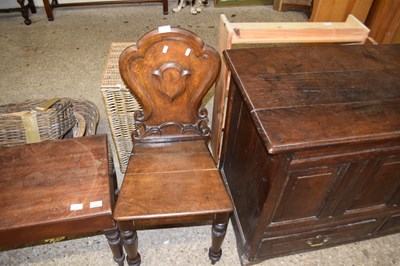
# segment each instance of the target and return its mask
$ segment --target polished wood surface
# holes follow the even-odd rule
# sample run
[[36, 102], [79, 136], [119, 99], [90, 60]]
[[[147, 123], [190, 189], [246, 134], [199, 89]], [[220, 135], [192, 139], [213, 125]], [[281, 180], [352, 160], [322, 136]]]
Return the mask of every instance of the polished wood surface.
[[226, 51], [225, 55], [232, 74], [233, 83], [230, 91], [227, 124], [224, 139], [221, 168], [234, 202], [235, 208], [233, 223], [237, 237], [239, 254], [243, 264], [254, 263], [268, 258], [347, 243], [400, 231], [400, 118], [400, 63], [395, 59], [400, 57], [400, 46], [379, 46], [318, 46], [242, 49]]
[[143, 108], [143, 112], [139, 111], [135, 113], [136, 124], [139, 131], [134, 137], [136, 141], [168, 142], [174, 140], [208, 138], [210, 134], [208, 124], [207, 110], [201, 107], [202, 99], [215, 81], [220, 69], [220, 57], [213, 48], [206, 46], [200, 38], [192, 33], [178, 28], [171, 28], [170, 32], [160, 35], [158, 29], [149, 32], [139, 40], [136, 46], [131, 46], [124, 50], [120, 57], [119, 65], [121, 76], [133, 94], [138, 100]]
[[137, 132], [133, 132], [134, 148], [130, 158], [113, 217], [119, 222], [121, 234], [127, 254], [128, 265], [140, 265], [141, 259], [138, 248], [137, 228], [169, 225], [186, 224], [196, 222], [213, 221], [211, 246], [209, 250], [209, 258], [213, 264], [221, 258], [222, 253], [221, 246], [226, 232], [229, 215], [232, 211], [232, 203], [221, 177], [207, 148], [206, 143], [210, 136], [208, 125], [207, 110], [201, 107], [202, 99], [215, 81], [220, 69], [220, 57], [214, 49], [205, 45], [199, 37], [186, 29], [172, 28], [166, 32], [161, 32], [157, 29], [146, 34], [135, 45], [128, 48], [121, 54], [119, 64], [122, 78], [143, 107], [143, 111], [137, 111], [135, 115]]
[[[128, 166], [120, 197], [119, 205], [115, 213], [120, 219], [149, 219], [153, 218], [211, 214], [231, 211], [231, 203], [218, 172], [206, 146], [203, 140], [184, 143], [170, 143], [166, 149], [151, 146], [143, 148], [133, 157]], [[146, 193], [129, 193], [133, 191], [146, 191]]]
[[115, 259], [123, 260], [121, 246], [118, 241], [119, 237], [117, 233], [112, 215], [112, 210], [114, 203], [114, 181], [110, 179], [106, 135], [53, 141], [47, 141], [39, 143], [13, 146], [0, 148], [0, 210], [1, 214], [0, 227], [0, 247], [7, 247], [62, 236], [68, 236], [91, 232], [106, 231], [107, 238], [113, 243], [114, 251], [120, 253]]
[[[288, 150], [342, 143], [351, 143], [354, 139], [365, 141], [379, 139], [394, 139], [398, 137], [397, 131], [400, 126], [398, 97], [400, 97], [399, 78], [400, 61], [392, 58], [400, 58], [400, 46], [380, 46], [378, 50], [373, 46], [362, 47], [357, 46], [349, 47], [334, 46], [327, 48], [322, 48], [323, 56], [319, 47], [272, 49], [265, 55], [241, 50], [230, 57], [228, 63], [232, 66], [233, 62], [246, 59], [249, 63], [245, 64], [235, 65], [235, 72], [247, 74], [235, 78], [245, 88], [251, 88], [243, 91], [250, 110], [256, 110], [253, 115], [266, 141], [269, 151], [273, 153], [284, 150]], [[263, 61], [269, 63], [263, 65], [250, 63]], [[303, 60], [305, 51], [309, 53], [307, 60]]]
[[[346, 44], [362, 44], [373, 41], [368, 38], [369, 29], [356, 18], [352, 15], [347, 16], [346, 22], [327, 23], [319, 22], [279, 22], [275, 23], [267, 22], [262, 23], [258, 22], [245, 22], [231, 23], [223, 13], [220, 17], [219, 30], [218, 50], [221, 55], [224, 50], [230, 49], [236, 45], [240, 44], [248, 46], [251, 44], [270, 44], [274, 43], [279, 44], [285, 43], [298, 44], [325, 44], [329, 43]], [[230, 74], [226, 64], [222, 64], [221, 72], [216, 84], [214, 98], [212, 126], [213, 130], [210, 147], [213, 154], [214, 160], [218, 163], [220, 158], [224, 127], [225, 129], [226, 103], [230, 81]]]

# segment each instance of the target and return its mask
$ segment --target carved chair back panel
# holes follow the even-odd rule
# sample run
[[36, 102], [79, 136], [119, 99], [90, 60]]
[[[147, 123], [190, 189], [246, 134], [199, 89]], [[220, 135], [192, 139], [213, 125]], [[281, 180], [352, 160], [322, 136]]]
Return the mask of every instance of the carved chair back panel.
[[172, 28], [170, 32], [160, 33], [158, 29], [145, 34], [135, 45], [129, 47], [121, 54], [119, 64], [121, 76], [133, 94], [141, 104], [145, 111], [135, 114], [136, 125], [140, 128], [139, 133], [135, 136], [136, 140], [147, 139], [171, 141], [172, 139], [191, 138], [198, 136], [206, 137], [210, 134], [207, 124], [207, 111], [201, 107], [202, 99], [216, 80], [220, 69], [220, 57], [214, 49], [205, 45], [201, 39], [193, 33], [187, 30], [176, 28]]

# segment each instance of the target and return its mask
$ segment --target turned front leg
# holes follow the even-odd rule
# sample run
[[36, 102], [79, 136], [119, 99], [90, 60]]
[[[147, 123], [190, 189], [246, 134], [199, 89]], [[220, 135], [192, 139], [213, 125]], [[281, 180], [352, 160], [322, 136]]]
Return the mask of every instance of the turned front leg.
[[32, 13], [37, 13], [34, 1], [32, 0], [28, 0], [29, 6], [30, 9]]
[[118, 222], [120, 233], [125, 250], [127, 254], [127, 261], [128, 265], [134, 266], [138, 266], [141, 264], [141, 260], [140, 255], [138, 252], [138, 241], [136, 229], [135, 229], [133, 221], [120, 221]]
[[31, 20], [29, 18], [29, 9], [26, 8], [25, 4], [25, 0], [17, 0], [17, 1], [19, 4], [21, 8], [21, 13], [24, 19], [25, 19], [24, 22], [26, 25], [30, 25], [31, 24]]
[[222, 243], [226, 234], [229, 217], [229, 213], [222, 213], [220, 214], [216, 214], [213, 221], [212, 230], [212, 244], [209, 250], [209, 257], [211, 261], [212, 265], [213, 264], [220, 260], [222, 253], [222, 248], [221, 250]]
[[108, 241], [108, 243], [113, 254], [113, 257], [114, 261], [118, 263], [118, 265], [123, 266], [125, 257], [123, 252], [122, 243], [119, 232], [117, 227], [113, 227], [115, 228], [107, 229], [103, 231]]

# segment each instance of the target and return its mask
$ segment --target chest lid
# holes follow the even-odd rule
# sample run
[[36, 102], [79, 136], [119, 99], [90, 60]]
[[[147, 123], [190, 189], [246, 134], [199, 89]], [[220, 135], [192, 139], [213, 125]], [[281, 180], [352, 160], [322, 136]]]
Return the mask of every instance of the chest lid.
[[400, 138], [400, 45], [356, 46], [300, 46], [228, 50], [224, 53], [235, 83], [241, 93], [262, 138], [271, 153], [344, 143], [363, 142]]

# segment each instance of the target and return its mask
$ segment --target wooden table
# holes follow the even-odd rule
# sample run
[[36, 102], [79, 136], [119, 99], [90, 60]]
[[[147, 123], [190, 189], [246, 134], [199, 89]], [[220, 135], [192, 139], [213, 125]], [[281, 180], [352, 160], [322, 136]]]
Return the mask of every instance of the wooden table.
[[0, 9], [0, 13], [17, 12], [21, 12], [22, 17], [24, 18], [24, 22], [26, 25], [30, 25], [32, 22], [30, 18], [29, 17], [29, 11], [33, 13], [37, 13], [35, 5], [34, 0], [27, 0], [27, 4], [25, 4], [25, 0], [17, 0], [18, 5], [19, 3], [20, 8], [14, 8], [4, 9]]
[[31, 11], [33, 13], [37, 13], [35, 5], [34, 0], [28, 0], [28, 4], [26, 6], [25, 4], [25, 0], [17, 0], [17, 1], [21, 8], [21, 13], [24, 19], [24, 23], [27, 25], [30, 25], [31, 23], [31, 21], [29, 17], [29, 11]]
[[0, 248], [11, 247], [21, 244], [63, 236], [67, 236], [104, 231], [114, 255], [114, 260], [123, 266], [124, 257], [117, 228], [112, 216], [112, 209], [114, 205], [114, 190], [117, 184], [109, 175], [107, 140], [106, 135], [52, 141], [47, 141], [39, 143], [6, 147], [0, 147]]
[[227, 123], [224, 139], [221, 166], [222, 173], [227, 182], [235, 205], [234, 224], [242, 264], [250, 263], [277, 256], [321, 248], [393, 233], [400, 232], [400, 45], [386, 46], [355, 46], [315, 46], [241, 49], [231, 50], [224, 53], [234, 81], [230, 90]]
[[43, 0], [43, 4], [45, 8], [46, 14], [49, 21], [53, 21], [54, 20], [53, 9], [57, 7], [63, 7], [86, 6], [109, 5], [115, 5], [115, 4], [119, 5], [130, 4], [151, 3], [156, 2], [162, 2], [163, 4], [163, 13], [164, 15], [168, 15], [168, 0], [119, 0], [121, 1], [116, 0], [104, 1], [82, 2], [59, 3], [58, 0]]

